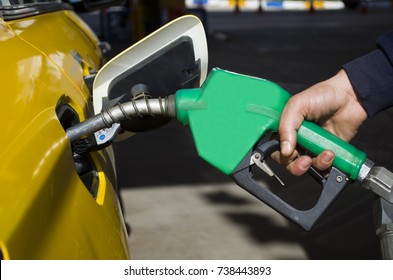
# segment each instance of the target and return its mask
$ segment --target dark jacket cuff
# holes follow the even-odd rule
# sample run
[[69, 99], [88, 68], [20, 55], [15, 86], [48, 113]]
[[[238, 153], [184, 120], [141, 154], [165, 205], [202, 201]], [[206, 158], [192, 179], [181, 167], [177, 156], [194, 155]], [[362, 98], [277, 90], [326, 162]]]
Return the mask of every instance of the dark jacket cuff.
[[378, 48], [374, 51], [350, 62], [344, 65], [343, 68], [347, 74], [352, 85], [367, 113], [370, 117], [375, 115], [379, 112], [393, 106], [393, 33], [392, 32], [383, 36], [379, 39], [377, 44]]

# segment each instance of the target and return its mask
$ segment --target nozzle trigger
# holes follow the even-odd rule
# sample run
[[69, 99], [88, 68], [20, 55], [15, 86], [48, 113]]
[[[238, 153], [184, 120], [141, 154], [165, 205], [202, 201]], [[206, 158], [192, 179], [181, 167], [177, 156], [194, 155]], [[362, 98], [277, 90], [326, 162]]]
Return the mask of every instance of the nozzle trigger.
[[282, 186], [285, 186], [284, 182], [278, 177], [268, 165], [264, 159], [263, 161], [261, 154], [259, 153], [255, 153], [251, 158], [251, 163], [249, 164], [255, 164], [263, 171], [268, 175], [277, 179]]

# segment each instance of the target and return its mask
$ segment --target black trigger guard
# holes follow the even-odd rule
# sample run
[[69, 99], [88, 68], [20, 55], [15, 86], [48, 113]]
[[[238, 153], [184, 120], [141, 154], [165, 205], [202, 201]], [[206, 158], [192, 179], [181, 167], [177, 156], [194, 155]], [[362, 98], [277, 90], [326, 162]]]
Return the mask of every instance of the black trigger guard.
[[[250, 163], [251, 158], [254, 152], [255, 151], [251, 150], [231, 175], [235, 183], [251, 194], [255, 197], [269, 206], [287, 218], [307, 231], [311, 230], [315, 223], [344, 189], [348, 183], [348, 176], [334, 167], [331, 168], [328, 178], [323, 183], [323, 189], [318, 201], [314, 207], [308, 210], [299, 210], [290, 205], [267, 189], [260, 185], [254, 181]], [[265, 158], [273, 152], [277, 147], [279, 141], [272, 140], [259, 145], [256, 149], [258, 152], [263, 153], [262, 157]]]
[[262, 143], [258, 144], [255, 150], [261, 154], [262, 159], [266, 159], [268, 157], [274, 152], [280, 150], [280, 145], [278, 140], [270, 140], [266, 142], [260, 142]]

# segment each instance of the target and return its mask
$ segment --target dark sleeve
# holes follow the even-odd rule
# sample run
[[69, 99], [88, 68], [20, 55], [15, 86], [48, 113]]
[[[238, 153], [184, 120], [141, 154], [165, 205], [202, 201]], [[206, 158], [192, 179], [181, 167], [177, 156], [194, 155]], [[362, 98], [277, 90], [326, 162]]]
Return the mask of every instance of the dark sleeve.
[[393, 106], [393, 31], [380, 36], [377, 42], [377, 49], [344, 65], [343, 68], [347, 74], [352, 85], [367, 113], [370, 117], [375, 115], [379, 112]]

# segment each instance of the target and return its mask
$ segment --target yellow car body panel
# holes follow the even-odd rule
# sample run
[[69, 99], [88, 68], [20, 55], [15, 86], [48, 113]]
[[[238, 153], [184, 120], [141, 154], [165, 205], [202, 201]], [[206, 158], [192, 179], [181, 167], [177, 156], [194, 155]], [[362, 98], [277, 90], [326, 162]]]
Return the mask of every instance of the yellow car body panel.
[[96, 167], [99, 182], [97, 196], [92, 195], [77, 174], [70, 145], [56, 112], [60, 104], [67, 104], [75, 110], [81, 120], [85, 119], [90, 112], [90, 94], [84, 82], [83, 78], [90, 69], [99, 69], [102, 59], [96, 38], [73, 11], [68, 10], [47, 13], [15, 20], [5, 21], [0, 18], [0, 55], [2, 94], [2, 106], [0, 112], [2, 135], [0, 139], [0, 254], [5, 259], [129, 259], [128, 242], [110, 160], [105, 151], [90, 153]]
[[[79, 88], [83, 86], [83, 75], [90, 74], [85, 70], [97, 70], [101, 63], [101, 56], [100, 51], [97, 47], [98, 42], [97, 38], [92, 36], [93, 33], [85, 26], [84, 22], [79, 19], [74, 12], [68, 11], [57, 12], [49, 13], [29, 18], [24, 20], [12, 21], [8, 23], [9, 25], [19, 37], [38, 49], [63, 69], [65, 74], [69, 76], [76, 84]], [[81, 70], [83, 71], [81, 76]]]

